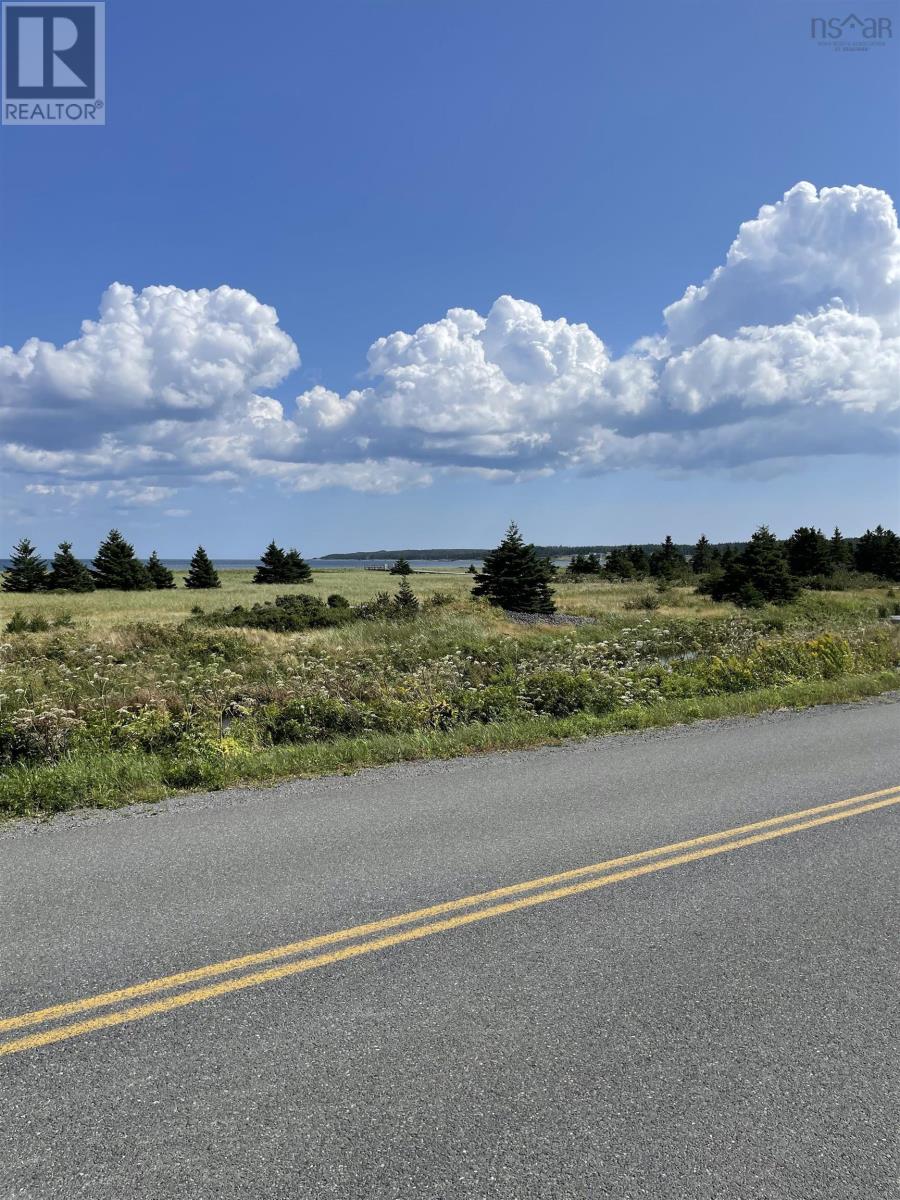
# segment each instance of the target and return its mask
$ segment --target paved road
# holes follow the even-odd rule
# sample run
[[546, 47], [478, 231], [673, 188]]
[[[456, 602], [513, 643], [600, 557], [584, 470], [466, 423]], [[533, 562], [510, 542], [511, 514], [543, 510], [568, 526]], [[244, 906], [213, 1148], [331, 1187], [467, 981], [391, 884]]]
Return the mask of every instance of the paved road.
[[[737, 834], [618, 868], [619, 882], [587, 888], [603, 871], [511, 895], [543, 897], [557, 886], [572, 893], [149, 1016], [0, 1056], [0, 1197], [32, 1200], [299, 1197], [560, 1197], [749, 1200], [887, 1200], [900, 1194], [900, 1088], [896, 1039], [899, 1015], [900, 803], [833, 820], [813, 816], [761, 827], [773, 835], [728, 851]], [[149, 808], [0, 828], [0, 1018], [14, 1016], [427, 906], [900, 785], [897, 700], [597, 740], [569, 747], [370, 771], [357, 776], [178, 800]], [[145, 1002], [147, 996], [0, 1033], [7, 1042]], [[186, 992], [156, 984], [150, 1002]], [[266, 959], [266, 970], [298, 958]]]

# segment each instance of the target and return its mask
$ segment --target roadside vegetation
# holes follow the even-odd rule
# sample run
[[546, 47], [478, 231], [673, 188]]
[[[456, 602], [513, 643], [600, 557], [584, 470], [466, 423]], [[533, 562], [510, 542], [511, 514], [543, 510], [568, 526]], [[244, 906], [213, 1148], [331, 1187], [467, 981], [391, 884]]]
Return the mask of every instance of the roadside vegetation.
[[[874, 694], [900, 685], [900, 631], [887, 618], [900, 610], [893, 579], [880, 577], [889, 530], [871, 536], [867, 573], [855, 571], [854, 545], [829, 569], [821, 558], [795, 558], [765, 530], [724, 564], [699, 542], [692, 560], [664, 541], [640, 569], [628, 550], [559, 572], [512, 530], [474, 578], [464, 570], [426, 573], [304, 570], [304, 581], [261, 590], [252, 571], [220, 571], [208, 591], [167, 584], [146, 588], [4, 593], [0, 655], [0, 813], [18, 815], [156, 799], [179, 789], [216, 789], [233, 783], [352, 769], [367, 764], [533, 744], [561, 738]], [[740, 565], [740, 588], [719, 586], [734, 562]], [[191, 564], [203, 578], [216, 570], [205, 555]], [[280, 557], [268, 552], [267, 569], [296, 571]], [[817, 568], [798, 576], [791, 567]]]

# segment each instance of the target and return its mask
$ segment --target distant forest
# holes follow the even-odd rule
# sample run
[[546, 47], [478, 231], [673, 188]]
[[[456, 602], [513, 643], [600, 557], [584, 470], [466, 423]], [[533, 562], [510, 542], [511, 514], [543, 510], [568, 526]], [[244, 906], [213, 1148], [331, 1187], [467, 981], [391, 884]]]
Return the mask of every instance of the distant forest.
[[[344, 553], [331, 553], [322, 556], [321, 560], [377, 560], [402, 558], [424, 560], [481, 560], [490, 552], [490, 548], [472, 548], [468, 549], [452, 548], [434, 549], [416, 549], [363, 551]], [[622, 548], [621, 544], [598, 544], [594, 545], [536, 545], [535, 550], [539, 556], [553, 558], [593, 553], [606, 554], [616, 548]], [[712, 544], [718, 549], [740, 550], [745, 542], [735, 541]], [[686, 557], [695, 548], [692, 544], [676, 544], [675, 548]], [[648, 555], [659, 547], [658, 543], [638, 544]]]

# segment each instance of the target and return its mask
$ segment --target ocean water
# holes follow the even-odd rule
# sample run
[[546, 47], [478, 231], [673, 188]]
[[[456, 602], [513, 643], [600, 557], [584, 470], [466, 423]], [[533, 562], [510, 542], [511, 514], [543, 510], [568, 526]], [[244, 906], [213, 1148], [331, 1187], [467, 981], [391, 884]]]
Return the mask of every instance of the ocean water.
[[[352, 569], [373, 569], [386, 570], [392, 566], [395, 558], [366, 560], [354, 559], [319, 559], [313, 558], [307, 560], [313, 569], [347, 570]], [[410, 564], [416, 571], [426, 571], [430, 569], [453, 569], [464, 572], [471, 563], [479, 568], [482, 560], [452, 560], [410, 559]], [[235, 559], [213, 558], [214, 565], [220, 569], [255, 569], [258, 564], [258, 559]], [[162, 558], [162, 563], [173, 570], [187, 570], [190, 560], [186, 558]], [[9, 558], [0, 558], [0, 570], [9, 566]], [[81, 559], [85, 565], [91, 566], [91, 559]]]
[[[352, 569], [370, 569], [387, 570], [397, 561], [393, 558], [364, 560], [354, 559], [321, 559], [311, 558], [306, 560], [313, 569], [347, 570]], [[416, 570], [424, 570], [437, 568], [446, 569], [450, 568], [465, 572], [471, 561], [477, 566], [481, 566], [481, 560], [430, 560], [410, 559], [410, 565]], [[222, 569], [255, 569], [259, 560], [229, 559], [214, 559], [215, 567]], [[186, 559], [171, 559], [163, 558], [163, 563], [172, 569], [186, 569], [190, 562]]]

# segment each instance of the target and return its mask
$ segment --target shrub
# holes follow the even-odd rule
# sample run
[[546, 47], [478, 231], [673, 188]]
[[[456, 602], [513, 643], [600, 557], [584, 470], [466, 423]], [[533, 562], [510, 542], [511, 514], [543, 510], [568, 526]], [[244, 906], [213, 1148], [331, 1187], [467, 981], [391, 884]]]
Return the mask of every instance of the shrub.
[[154, 752], [173, 747], [179, 739], [181, 728], [173, 719], [171, 714], [163, 705], [139, 707], [134, 711], [123, 711], [111, 734], [110, 741], [113, 748], [130, 749], [138, 749], [147, 752]]
[[475, 721], [490, 723], [514, 717], [522, 711], [517, 687], [507, 684], [490, 684], [484, 687], [456, 693], [453, 699], [461, 721]]
[[40, 711], [29, 709], [20, 709], [0, 727], [0, 764], [51, 762], [58, 760], [67, 750], [73, 733], [83, 725], [72, 709], [51, 708]]
[[[42, 614], [36, 614], [28, 619], [20, 610], [15, 610], [12, 616], [5, 626], [5, 631], [9, 633], [44, 632], [50, 629], [50, 623]], [[71, 618], [64, 615], [58, 619], [54, 624], [72, 625]]]
[[647, 592], [639, 596], [626, 599], [622, 607], [628, 611], [634, 611], [641, 610], [652, 611], [658, 609], [661, 605], [660, 596], [651, 592]]
[[370, 600], [355, 607], [354, 612], [359, 619], [368, 620], [389, 619], [393, 614], [393, 600], [389, 593], [383, 591], [378, 593]]
[[597, 692], [591, 676], [587, 672], [573, 673], [563, 670], [552, 670], [533, 674], [526, 678], [523, 689], [524, 696], [529, 706], [536, 712], [557, 717], [592, 708], [597, 697]]
[[340, 624], [352, 618], [353, 614], [347, 603], [326, 605], [319, 597], [301, 593], [296, 595], [281, 595], [272, 602], [257, 603], [250, 608], [237, 606], [230, 610], [220, 610], [206, 614], [202, 619], [207, 624], [261, 629], [277, 632], [300, 632], [312, 628], [324, 628]]
[[282, 706], [268, 705], [261, 711], [259, 720], [265, 734], [273, 744], [310, 741], [322, 738], [358, 733], [365, 728], [365, 717], [361, 711], [335, 698], [318, 696], [290, 701]]
[[334, 609], [349, 609], [350, 605], [346, 598], [340, 594], [335, 593], [328, 596], [327, 601], [327, 607]]

